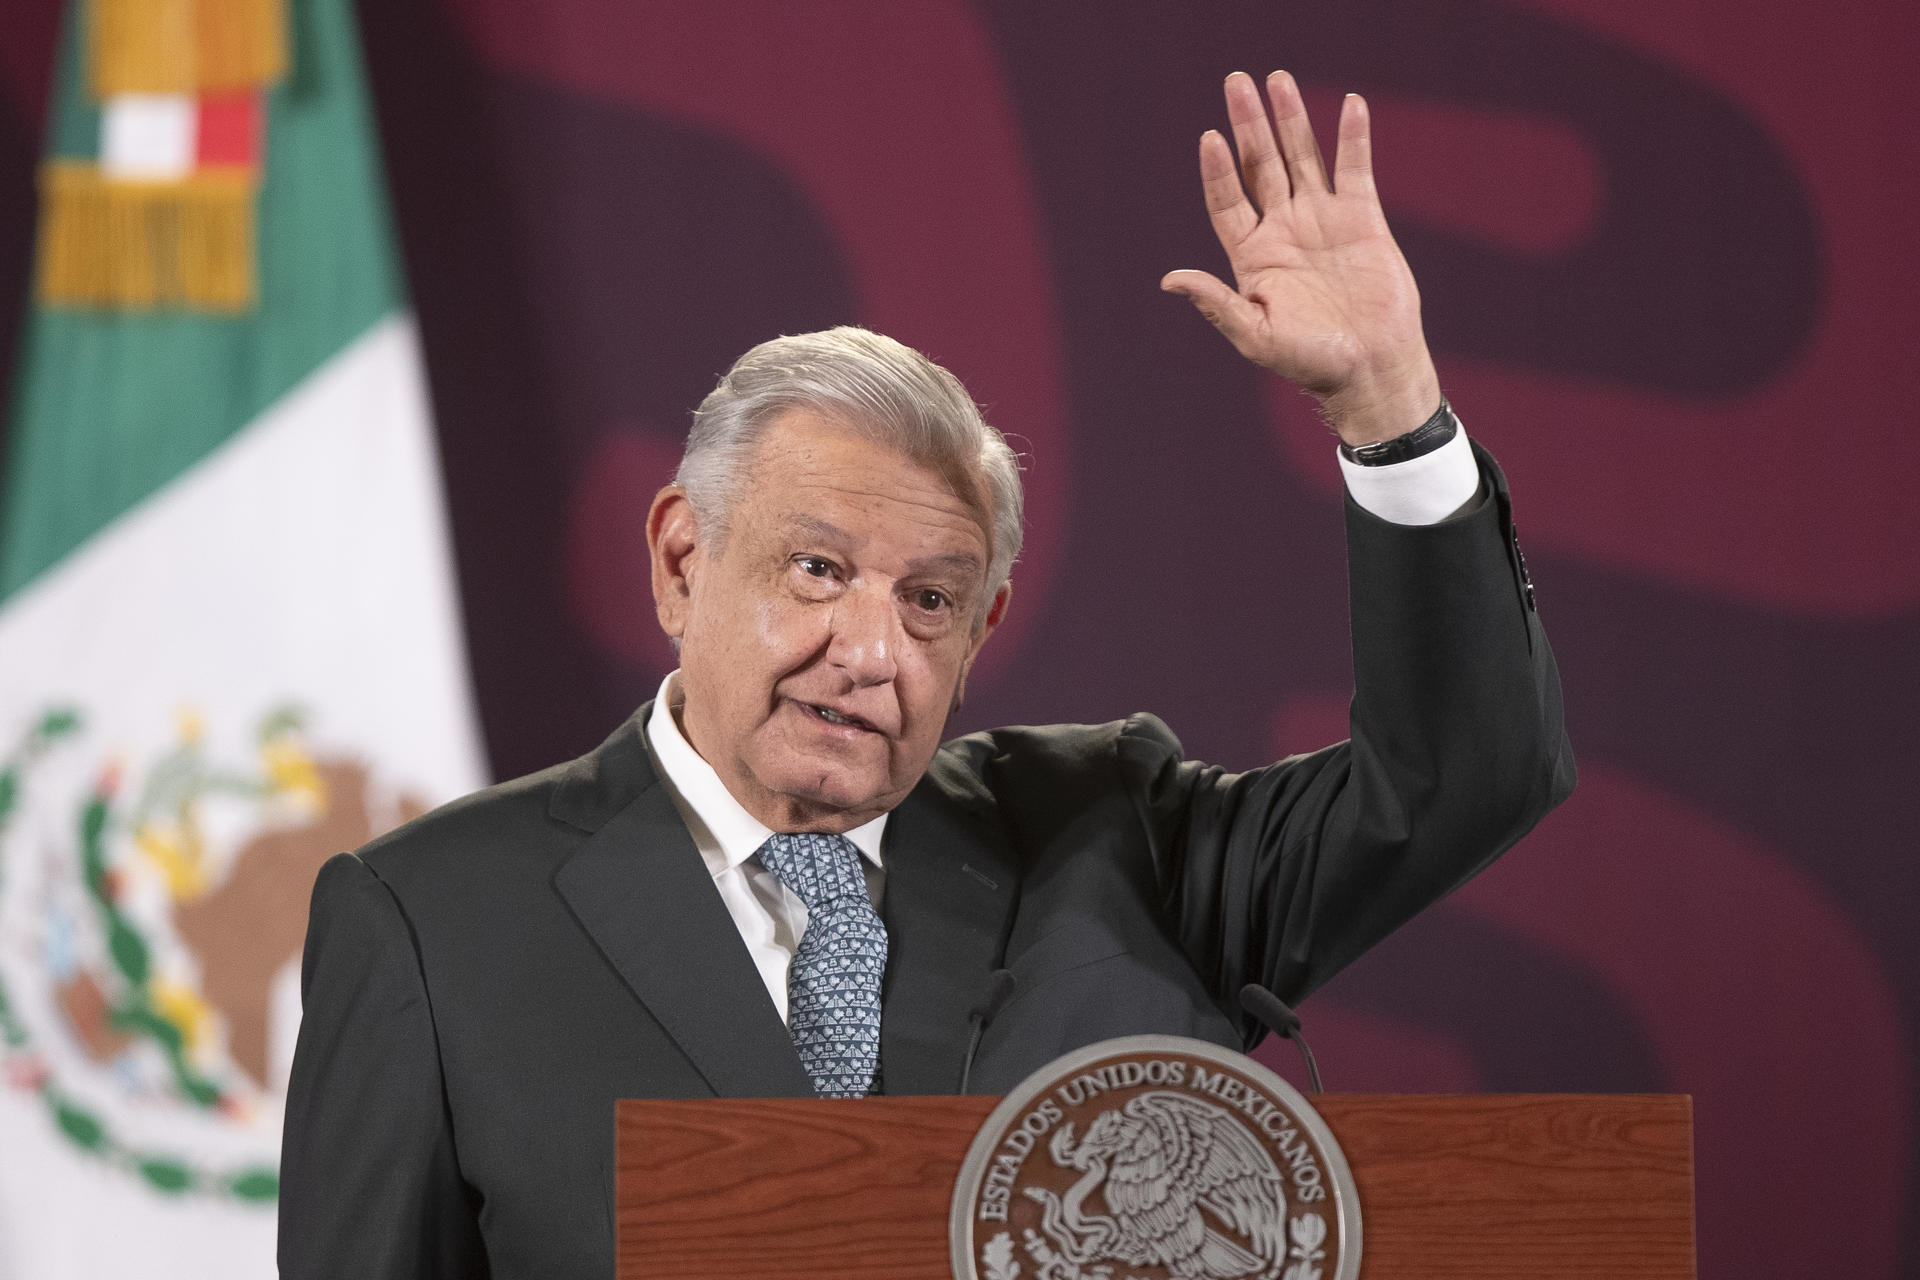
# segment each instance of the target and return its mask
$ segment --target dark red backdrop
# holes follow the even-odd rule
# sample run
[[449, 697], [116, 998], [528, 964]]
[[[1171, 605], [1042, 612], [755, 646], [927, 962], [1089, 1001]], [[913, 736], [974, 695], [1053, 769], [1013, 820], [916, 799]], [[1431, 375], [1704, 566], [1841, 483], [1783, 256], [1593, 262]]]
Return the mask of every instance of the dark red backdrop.
[[[1920, 1275], [1912, 1069], [1920, 1020], [1920, 528], [1915, 296], [1919, 23], [1910, 0], [1821, 8], [1779, 0], [1360, 0], [1303, 4], [715, 3], [690, 0], [372, 0], [361, 7], [406, 258], [425, 338], [454, 514], [470, 641], [495, 769], [511, 775], [586, 748], [652, 689], [669, 657], [649, 614], [640, 519], [693, 404], [735, 353], [771, 334], [855, 320], [893, 333], [950, 363], [1032, 455], [1033, 528], [1010, 627], [993, 647], [961, 726], [1161, 711], [1199, 756], [1243, 766], [1341, 735], [1348, 676], [1336, 474], [1329, 441], [1292, 396], [1264, 384], [1155, 280], [1170, 266], [1215, 264], [1192, 173], [1195, 136], [1219, 120], [1217, 81], [1228, 69], [1293, 69], [1325, 105], [1347, 88], [1373, 99], [1381, 186], [1421, 282], [1444, 380], [1470, 426], [1506, 463], [1567, 684], [1582, 790], [1507, 860], [1336, 981], [1305, 1010], [1338, 1089], [1677, 1090], [1696, 1095], [1703, 1275]], [[33, 207], [32, 178], [57, 0], [8, 0], [0, 51], [0, 294], [22, 296]]]

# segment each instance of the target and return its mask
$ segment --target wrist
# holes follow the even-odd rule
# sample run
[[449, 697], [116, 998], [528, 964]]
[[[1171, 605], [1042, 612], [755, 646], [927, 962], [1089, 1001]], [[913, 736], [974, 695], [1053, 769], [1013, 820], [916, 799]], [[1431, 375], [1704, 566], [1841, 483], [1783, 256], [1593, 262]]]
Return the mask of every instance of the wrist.
[[1437, 374], [1423, 347], [1419, 360], [1413, 368], [1394, 376], [1353, 384], [1320, 400], [1321, 414], [1345, 447], [1359, 449], [1386, 442], [1415, 431], [1428, 421], [1443, 402]]

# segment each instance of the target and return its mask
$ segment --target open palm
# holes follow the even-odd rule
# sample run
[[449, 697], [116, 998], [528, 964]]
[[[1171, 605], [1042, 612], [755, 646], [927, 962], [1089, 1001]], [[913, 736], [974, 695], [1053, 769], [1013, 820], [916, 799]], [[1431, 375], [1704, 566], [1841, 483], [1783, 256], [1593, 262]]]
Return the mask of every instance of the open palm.
[[1200, 164], [1207, 208], [1236, 280], [1233, 289], [1206, 271], [1170, 272], [1161, 287], [1188, 297], [1244, 356], [1294, 381], [1319, 399], [1330, 424], [1351, 445], [1403, 434], [1419, 425], [1439, 403], [1438, 381], [1421, 330], [1418, 292], [1411, 273], [1388, 229], [1373, 182], [1368, 111], [1362, 98], [1349, 95], [1342, 108], [1333, 177], [1330, 182], [1296, 84], [1281, 71], [1268, 78], [1272, 119], [1252, 79], [1239, 72], [1227, 79], [1225, 92], [1239, 165], [1223, 136], [1211, 129], [1201, 139]]

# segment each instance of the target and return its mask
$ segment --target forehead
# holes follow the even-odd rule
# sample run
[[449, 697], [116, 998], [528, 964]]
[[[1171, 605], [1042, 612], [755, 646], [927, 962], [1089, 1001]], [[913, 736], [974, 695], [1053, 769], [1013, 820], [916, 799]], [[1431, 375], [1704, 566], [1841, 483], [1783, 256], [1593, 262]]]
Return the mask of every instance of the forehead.
[[968, 554], [985, 566], [989, 540], [980, 515], [936, 470], [919, 464], [897, 450], [808, 410], [793, 410], [771, 422], [755, 448], [734, 512], [734, 524], [750, 526], [757, 536], [777, 536], [784, 532], [803, 537], [835, 530], [865, 544], [891, 544], [917, 555]]

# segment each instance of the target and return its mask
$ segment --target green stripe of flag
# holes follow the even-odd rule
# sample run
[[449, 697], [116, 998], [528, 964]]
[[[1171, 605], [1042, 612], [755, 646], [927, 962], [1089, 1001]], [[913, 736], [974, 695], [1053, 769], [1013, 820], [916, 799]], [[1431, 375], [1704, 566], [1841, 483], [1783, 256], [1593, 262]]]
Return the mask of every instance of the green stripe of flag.
[[83, 34], [88, 0], [77, 0], [69, 6], [62, 31], [55, 65], [54, 100], [49, 116], [47, 147], [49, 156], [77, 160], [93, 160], [99, 153], [100, 105], [86, 89]]

